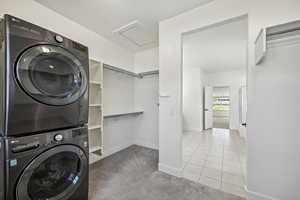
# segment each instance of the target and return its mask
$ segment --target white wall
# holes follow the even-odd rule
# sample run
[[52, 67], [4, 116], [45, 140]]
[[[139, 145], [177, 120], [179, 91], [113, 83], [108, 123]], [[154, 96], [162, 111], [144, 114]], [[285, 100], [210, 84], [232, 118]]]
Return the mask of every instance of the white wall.
[[[105, 69], [103, 71], [103, 115], [131, 112], [134, 110], [134, 86], [135, 78], [124, 74]], [[123, 116], [121, 117], [104, 119], [104, 149], [103, 151], [105, 156], [112, 154], [134, 144], [134, 124], [135, 116]]]
[[230, 89], [230, 128], [233, 129], [239, 129], [240, 125], [239, 112], [239, 90], [242, 86], [246, 85], [246, 65], [245, 63], [244, 70], [238, 70], [226, 72], [212, 73], [206, 73], [203, 75], [204, 79], [204, 85], [207, 86], [211, 86], [215, 87], [222, 86], [228, 86]]
[[133, 117], [128, 116], [130, 117], [123, 117], [104, 119], [103, 128], [104, 134], [103, 141], [104, 139], [103, 145], [104, 145], [103, 149], [103, 153], [104, 157], [105, 157], [122, 150], [134, 144], [134, 124], [132, 123], [135, 119], [133, 115]]
[[[134, 88], [134, 102], [136, 110], [142, 110], [145, 112], [140, 117], [136, 118], [135, 125], [135, 144], [155, 149], [158, 149], [158, 95], [159, 85], [158, 87], [159, 79], [159, 75], [154, 75], [152, 76], [147, 76], [142, 79], [135, 79]], [[158, 69], [158, 48], [154, 48], [139, 52], [135, 54], [134, 65], [136, 72], [142, 72], [154, 70]]]
[[185, 65], [185, 62], [183, 62], [183, 130], [186, 131], [202, 131], [203, 129], [203, 91], [202, 78], [201, 76], [202, 72], [200, 68], [190, 67]]
[[103, 110], [104, 114], [114, 114], [121, 113], [130, 112], [134, 110], [134, 89], [135, 77], [130, 76], [125, 74], [113, 71], [108, 69], [104, 69], [103, 72], [103, 103], [104, 105]]
[[[130, 112], [140, 110], [144, 111], [143, 115], [135, 116], [124, 116], [112, 119], [105, 119], [104, 127], [105, 133], [104, 138], [105, 144], [113, 148], [104, 148], [104, 153], [108, 154], [113, 153], [126, 147], [135, 144], [155, 149], [158, 149], [158, 75], [147, 76], [141, 79], [108, 70], [104, 70], [104, 89], [103, 87], [104, 114]], [[154, 48], [139, 52], [134, 55], [134, 70], [136, 73], [154, 70], [158, 68], [158, 48]]]
[[0, 15], [8, 14], [16, 16], [35, 24], [49, 29], [81, 43], [89, 47], [90, 58], [109, 64], [114, 65], [128, 69], [133, 69], [133, 58], [134, 54], [128, 50], [122, 48], [97, 34], [53, 11], [32, 0], [1, 0]]
[[158, 101], [158, 79], [159, 79], [158, 75], [153, 75], [151, 76], [147, 76], [142, 79], [136, 79], [135, 82], [135, 102], [134, 102], [136, 110], [142, 110], [145, 112], [135, 120], [135, 144], [155, 149], [158, 149], [158, 108], [159, 110]]
[[[182, 34], [197, 29], [209, 26], [213, 24], [222, 22], [238, 16], [248, 15], [249, 22], [248, 33], [249, 37], [248, 60], [248, 111], [247, 115], [248, 125], [247, 129], [248, 143], [248, 173], [247, 186], [249, 191], [249, 199], [253, 200], [264, 199], [272, 199], [268, 196], [272, 196], [277, 199], [288, 200], [295, 200], [300, 198], [300, 191], [296, 187], [300, 184], [299, 163], [294, 156], [300, 152], [300, 146], [293, 143], [285, 143], [287, 137], [283, 137], [288, 133], [284, 131], [272, 129], [273, 124], [287, 124], [291, 125], [288, 130], [289, 132], [298, 133], [299, 131], [297, 124], [298, 117], [295, 112], [291, 112], [288, 118], [274, 118], [274, 113], [269, 113], [272, 120], [262, 125], [260, 113], [268, 102], [263, 95], [264, 88], [259, 89], [260, 85], [264, 79], [258, 80], [255, 78], [260, 74], [263, 69], [257, 70], [254, 65], [254, 42], [258, 33], [262, 27], [284, 23], [300, 18], [300, 0], [294, 0], [277, 1], [269, 0], [254, 0], [250, 1], [232, 0], [223, 0], [221, 1], [213, 1], [208, 4], [175, 17], [161, 22], [159, 30], [160, 45], [159, 50], [160, 80], [160, 93], [169, 95], [169, 98], [160, 98], [159, 129], [159, 147], [160, 145], [159, 166], [160, 170], [176, 175], [180, 175], [182, 164], [181, 146], [182, 134], [182, 119], [181, 115], [182, 95], [182, 51], [181, 46]], [[273, 134], [272, 141], [276, 141], [285, 152], [293, 153], [293, 156], [284, 156], [279, 153], [280, 159], [272, 154], [278, 150], [274, 146], [270, 149], [266, 142], [270, 134]], [[288, 102], [282, 101], [282, 107]], [[264, 73], [268, 77], [268, 69]], [[275, 166], [281, 166], [279, 171]], [[261, 104], [256, 103], [259, 98]], [[262, 130], [261, 126], [268, 127]], [[289, 92], [290, 97], [294, 98]], [[282, 178], [282, 172], [285, 172]]]
[[213, 97], [228, 96], [230, 96], [230, 91], [228, 87], [224, 87], [220, 86], [222, 87], [218, 86], [220, 87], [214, 87], [213, 90]]
[[159, 67], [159, 51], [158, 47], [154, 47], [156, 48], [153, 48], [145, 50], [135, 53], [134, 58], [134, 68], [136, 73], [148, 71], [157, 70]]

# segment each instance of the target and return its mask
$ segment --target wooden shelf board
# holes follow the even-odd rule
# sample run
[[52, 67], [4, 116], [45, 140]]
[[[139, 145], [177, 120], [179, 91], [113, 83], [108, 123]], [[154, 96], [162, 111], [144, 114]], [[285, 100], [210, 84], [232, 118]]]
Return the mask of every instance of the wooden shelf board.
[[90, 84], [102, 85], [102, 82], [98, 81], [90, 81]]
[[103, 128], [102, 127], [102, 125], [94, 125], [92, 126], [88, 126], [88, 130], [99, 129]]
[[95, 146], [90, 148], [89, 149], [89, 153], [92, 153], [96, 151], [102, 150], [102, 146]]
[[89, 107], [101, 107], [103, 105], [101, 104], [89, 104]]

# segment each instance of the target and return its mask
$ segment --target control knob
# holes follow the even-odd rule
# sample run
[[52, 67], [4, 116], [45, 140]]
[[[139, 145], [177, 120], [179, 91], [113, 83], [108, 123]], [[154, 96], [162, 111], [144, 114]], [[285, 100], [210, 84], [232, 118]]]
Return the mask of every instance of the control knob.
[[62, 36], [58, 35], [57, 36], [56, 34], [55, 39], [58, 43], [62, 43], [64, 40]]
[[58, 134], [54, 136], [54, 140], [57, 142], [59, 142], [63, 140], [63, 135], [59, 134]]

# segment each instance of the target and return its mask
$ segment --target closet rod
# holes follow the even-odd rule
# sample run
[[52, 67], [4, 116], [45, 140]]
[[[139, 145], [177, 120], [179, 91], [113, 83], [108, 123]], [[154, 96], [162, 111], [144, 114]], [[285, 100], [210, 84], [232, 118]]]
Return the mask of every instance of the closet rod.
[[272, 27], [268, 27], [267, 30], [267, 36], [270, 36], [279, 35], [291, 32], [300, 31], [300, 20], [296, 21], [294, 21], [289, 23], [278, 25]]
[[106, 64], [103, 64], [103, 66], [106, 70], [107, 69], [118, 72], [122, 73], [138, 78], [142, 78], [140, 75], [133, 72], [132, 72], [116, 67]]
[[139, 73], [140, 76], [142, 77], [146, 76], [151, 75], [159, 74], [159, 70], [154, 70], [152, 71], [151, 71]]
[[112, 114], [104, 115], [105, 120], [106, 119], [108, 118], [112, 118], [124, 116], [134, 115], [132, 116], [136, 115], [140, 115], [144, 113], [144, 111], [137, 111], [135, 112], [122, 113], [116, 114]]
[[147, 71], [149, 72], [136, 73], [123, 69], [113, 66], [109, 65], [104, 63], [103, 66], [106, 69], [122, 73], [138, 78], [144, 78], [142, 77], [152, 75], [159, 74], [159, 70]]

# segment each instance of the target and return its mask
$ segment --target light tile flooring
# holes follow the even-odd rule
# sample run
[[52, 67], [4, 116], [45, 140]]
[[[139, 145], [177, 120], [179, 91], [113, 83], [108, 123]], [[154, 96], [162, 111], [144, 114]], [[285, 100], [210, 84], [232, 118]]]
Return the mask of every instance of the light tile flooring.
[[184, 178], [209, 186], [213, 188], [222, 190], [222, 191], [243, 197], [247, 196], [244, 189], [246, 178], [246, 145], [245, 140], [238, 136], [238, 132], [236, 131], [225, 129], [213, 129], [201, 132], [185, 132], [183, 138], [183, 159], [184, 163], [183, 174]]

